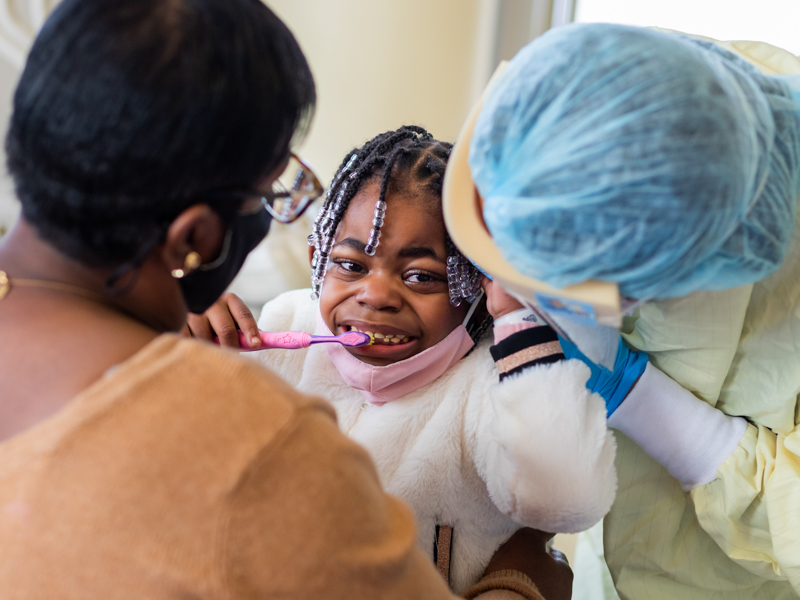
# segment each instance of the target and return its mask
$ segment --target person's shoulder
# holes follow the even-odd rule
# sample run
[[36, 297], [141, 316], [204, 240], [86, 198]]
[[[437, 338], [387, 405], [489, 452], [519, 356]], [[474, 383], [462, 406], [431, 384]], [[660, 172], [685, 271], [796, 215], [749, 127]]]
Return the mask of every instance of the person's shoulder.
[[207, 391], [221, 384], [231, 393], [236, 393], [243, 397], [263, 397], [264, 393], [269, 392], [269, 396], [275, 398], [279, 397], [294, 403], [305, 403], [307, 399], [293, 387], [269, 369], [255, 361], [249, 360], [243, 355], [233, 350], [221, 348], [203, 341], [182, 338], [176, 343], [173, 355], [164, 358], [171, 363], [174, 368], [180, 368], [191, 372], [194, 387]]
[[259, 328], [266, 331], [294, 330], [313, 331], [316, 327], [316, 317], [318, 310], [318, 302], [311, 298], [312, 289], [300, 289], [290, 291], [282, 294], [265, 304], [262, 309], [258, 324]]
[[207, 342], [167, 335], [154, 342], [158, 347], [151, 350], [134, 371], [120, 382], [137, 388], [137, 396], [142, 397], [147, 389], [150, 398], [158, 398], [160, 412], [191, 413], [194, 421], [206, 421], [205, 427], [213, 428], [237, 427], [237, 424], [250, 423], [244, 430], [263, 437], [269, 430], [274, 431], [294, 417], [298, 411], [317, 410], [333, 415], [332, 410], [322, 401], [302, 394], [274, 373], [257, 362], [243, 357], [231, 350], [222, 349]]
[[489, 385], [497, 382], [498, 376], [497, 370], [490, 351], [492, 344], [491, 336], [487, 336], [480, 340], [466, 356], [453, 366], [453, 375], [460, 380], [464, 380], [469, 382], [468, 386], [480, 395], [480, 389], [485, 385]]
[[490, 390], [495, 386], [498, 380], [498, 373], [490, 353], [491, 339], [484, 338], [465, 356], [454, 364], [446, 373], [420, 390], [430, 402], [434, 402], [445, 410], [457, 412], [465, 418], [453, 422], [471, 431], [484, 421], [484, 413], [491, 404]]

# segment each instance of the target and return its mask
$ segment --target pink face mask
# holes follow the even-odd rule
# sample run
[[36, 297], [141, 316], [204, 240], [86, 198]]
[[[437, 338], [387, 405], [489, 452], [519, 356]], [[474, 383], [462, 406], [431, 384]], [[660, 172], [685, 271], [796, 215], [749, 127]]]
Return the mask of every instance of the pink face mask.
[[[333, 363], [344, 380], [350, 387], [360, 390], [368, 402], [379, 405], [392, 401], [419, 389], [435, 380], [461, 359], [475, 345], [462, 323], [442, 341], [418, 354], [407, 359], [385, 366], [376, 366], [370, 365], [353, 356], [343, 347], [337, 344], [326, 344], [326, 349]], [[319, 314], [317, 318], [317, 333], [324, 335], [332, 335]]]

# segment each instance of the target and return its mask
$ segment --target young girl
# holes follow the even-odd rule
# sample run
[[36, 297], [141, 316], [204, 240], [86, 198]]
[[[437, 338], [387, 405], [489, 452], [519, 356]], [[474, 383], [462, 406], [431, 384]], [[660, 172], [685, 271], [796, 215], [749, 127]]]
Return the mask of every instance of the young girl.
[[312, 289], [288, 292], [265, 305], [258, 326], [265, 331], [297, 330], [326, 334], [357, 330], [372, 333], [375, 344], [350, 350], [332, 343], [303, 350], [268, 350], [254, 355], [305, 393], [318, 393], [334, 404], [342, 431], [368, 448], [387, 491], [403, 499], [413, 509], [419, 525], [419, 544], [432, 555], [456, 594], [477, 581], [495, 550], [521, 525], [554, 532], [578, 532], [597, 522], [609, 509], [615, 493], [614, 440], [606, 428], [605, 403], [585, 390], [588, 371], [579, 361], [564, 361], [555, 333], [526, 311], [511, 312], [517, 307], [494, 290], [488, 306], [499, 318], [494, 325], [496, 345], [483, 338], [492, 322], [478, 301], [481, 276], [448, 240], [441, 209], [442, 180], [451, 145], [437, 141], [421, 128], [407, 127], [380, 135], [345, 156], [309, 239], [313, 253]]

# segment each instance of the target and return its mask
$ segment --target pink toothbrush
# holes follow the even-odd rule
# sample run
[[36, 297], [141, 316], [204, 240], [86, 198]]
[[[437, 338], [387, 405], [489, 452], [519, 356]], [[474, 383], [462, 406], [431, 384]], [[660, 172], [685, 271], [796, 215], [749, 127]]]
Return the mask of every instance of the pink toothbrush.
[[[306, 348], [313, 344], [322, 343], [339, 343], [348, 347], [359, 347], [373, 344], [373, 339], [369, 334], [356, 331], [352, 331], [336, 336], [322, 336], [314, 335], [304, 332], [259, 332], [262, 343], [260, 347], [252, 348], [248, 343], [247, 338], [243, 331], [238, 331], [240, 351], [255, 351], [273, 348], [286, 349], [295, 349]], [[219, 339], [215, 338], [214, 343], [219, 344]]]

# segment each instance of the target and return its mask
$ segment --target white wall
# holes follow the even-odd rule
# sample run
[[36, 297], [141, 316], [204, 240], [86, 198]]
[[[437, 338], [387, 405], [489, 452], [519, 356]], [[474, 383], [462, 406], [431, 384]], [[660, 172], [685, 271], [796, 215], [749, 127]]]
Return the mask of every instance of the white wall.
[[0, 238], [8, 230], [16, 219], [19, 212], [19, 205], [14, 195], [12, 182], [7, 174], [5, 163], [6, 158], [4, 148], [4, 141], [8, 123], [11, 113], [12, 96], [19, 76], [19, 70], [0, 55]]
[[[4, 140], [8, 122], [11, 112], [12, 97], [30, 45], [34, 36], [58, 0], [0, 0], [0, 140]], [[0, 238], [8, 231], [19, 213], [19, 206], [14, 196], [12, 183], [7, 175], [5, 167], [5, 155], [0, 142]]]
[[656, 26], [723, 40], [754, 40], [767, 42], [794, 53], [800, 55], [800, 37], [797, 32], [800, 19], [800, 0], [692, 0], [577, 0], [576, 22], [611, 22], [645, 26]]

